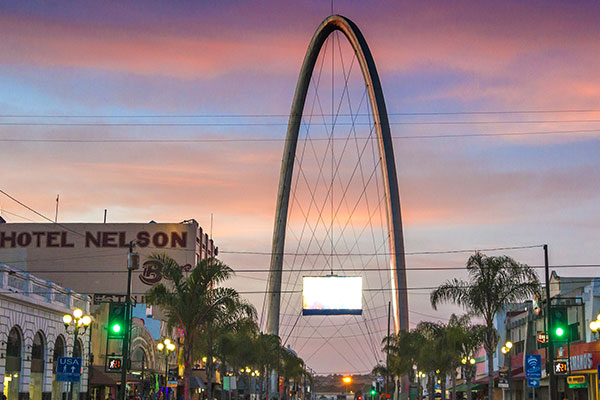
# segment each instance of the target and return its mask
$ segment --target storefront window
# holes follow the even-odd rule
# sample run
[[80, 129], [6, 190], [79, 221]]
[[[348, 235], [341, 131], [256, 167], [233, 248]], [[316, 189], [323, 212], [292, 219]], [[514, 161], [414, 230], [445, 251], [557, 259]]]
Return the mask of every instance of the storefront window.
[[37, 332], [34, 338], [31, 356], [31, 374], [29, 391], [31, 400], [41, 400], [43, 388], [44, 361], [45, 351], [45, 341], [41, 332]]
[[7, 397], [8, 400], [17, 400], [18, 398], [20, 378], [21, 364], [21, 357], [23, 350], [23, 346], [22, 337], [19, 329], [15, 326], [10, 330], [7, 343], [5, 376], [4, 379], [4, 393]]
[[56, 381], [56, 369], [58, 358], [65, 356], [65, 342], [62, 335], [57, 337], [54, 348], [53, 355], [53, 372], [52, 395], [52, 399], [62, 399], [62, 391], [63, 383]]

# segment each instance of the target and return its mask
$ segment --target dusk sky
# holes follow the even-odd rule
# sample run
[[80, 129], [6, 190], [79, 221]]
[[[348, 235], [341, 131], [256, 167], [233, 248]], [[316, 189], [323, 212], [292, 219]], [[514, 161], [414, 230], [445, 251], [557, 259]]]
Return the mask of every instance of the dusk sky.
[[[233, 285], [240, 290], [264, 290], [267, 274], [243, 274], [244, 269], [269, 267], [269, 256], [232, 254], [227, 251], [270, 252], [278, 179], [289, 110], [305, 50], [318, 24], [330, 14], [330, 1], [230, 1], [210, 2], [136, 1], [16, 2], [0, 3], [0, 105], [1, 189], [43, 214], [53, 217], [56, 195], [60, 194], [59, 222], [101, 222], [106, 208], [109, 222], [176, 222], [194, 218], [207, 230], [214, 215], [213, 236], [224, 261], [240, 272]], [[334, 12], [352, 19], [363, 32], [379, 70], [394, 139], [406, 248], [407, 252], [492, 248], [549, 244], [551, 265], [598, 264], [600, 208], [600, 2], [516, 1], [397, 2], [335, 0]], [[454, 276], [465, 276], [464, 271], [408, 271], [410, 326], [422, 320], [445, 320], [458, 309], [447, 305], [432, 311], [425, 287], [435, 286]], [[464, 266], [469, 253], [407, 256], [409, 269]], [[9, 222], [43, 221], [6, 197], [0, 197], [0, 214]], [[539, 248], [489, 253], [511, 255], [519, 261], [538, 266], [543, 264], [543, 249]], [[79, 140], [211, 139], [215, 142], [177, 143], [135, 142], [73, 142]], [[319, 372], [358, 370], [317, 357], [311, 362]], [[567, 276], [597, 276], [596, 268], [561, 268], [556, 271]], [[260, 312], [263, 295], [249, 296]]]

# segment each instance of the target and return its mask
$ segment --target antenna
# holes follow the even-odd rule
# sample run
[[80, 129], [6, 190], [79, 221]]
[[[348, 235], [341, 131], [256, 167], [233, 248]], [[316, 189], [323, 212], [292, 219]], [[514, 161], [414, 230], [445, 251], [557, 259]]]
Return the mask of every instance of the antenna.
[[213, 213], [211, 213], [210, 230], [210, 239], [212, 240], [213, 223]]
[[54, 222], [57, 223], [58, 214], [59, 206], [59, 194], [57, 194], [56, 201], [56, 203], [55, 218]]

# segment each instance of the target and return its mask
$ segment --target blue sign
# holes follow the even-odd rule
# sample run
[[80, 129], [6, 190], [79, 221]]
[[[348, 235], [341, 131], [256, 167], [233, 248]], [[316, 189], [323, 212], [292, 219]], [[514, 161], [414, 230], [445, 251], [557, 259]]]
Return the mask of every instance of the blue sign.
[[527, 379], [528, 387], [532, 387], [535, 388], [540, 387], [540, 380], [538, 379], [529, 378], [531, 379]]
[[62, 382], [79, 382], [81, 377], [81, 371], [82, 359], [73, 357], [58, 357], [56, 369], [56, 380]]
[[598, 378], [600, 378], [600, 364], [597, 367], [597, 376], [597, 380], [598, 390], [600, 390], [600, 379], [599, 380]]
[[[525, 354], [525, 372], [526, 378], [541, 379], [541, 370], [542, 364], [541, 359], [541, 355], [535, 354]], [[539, 387], [539, 381], [538, 384]]]

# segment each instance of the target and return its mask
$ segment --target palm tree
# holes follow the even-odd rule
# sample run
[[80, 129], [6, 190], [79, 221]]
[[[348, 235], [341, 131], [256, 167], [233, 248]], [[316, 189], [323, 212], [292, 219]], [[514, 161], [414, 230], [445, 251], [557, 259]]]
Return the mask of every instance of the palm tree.
[[453, 384], [453, 398], [456, 399], [456, 370], [460, 367], [462, 367], [464, 377], [466, 381], [467, 393], [467, 400], [471, 400], [472, 396], [471, 384], [474, 377], [475, 367], [470, 361], [481, 346], [485, 330], [485, 326], [477, 324], [471, 324], [471, 318], [469, 314], [459, 316], [452, 314], [448, 322], [447, 337], [448, 346], [452, 349], [454, 356], [452, 363], [451, 375]]
[[503, 309], [506, 304], [531, 298], [540, 291], [539, 281], [535, 271], [526, 265], [517, 262], [508, 256], [488, 257], [478, 251], [469, 258], [466, 266], [469, 276], [467, 281], [455, 278], [447, 281], [431, 293], [430, 297], [431, 303], [435, 310], [440, 303], [447, 302], [457, 304], [473, 314], [483, 318], [485, 325], [485, 333], [483, 342], [488, 364], [488, 398], [493, 399], [493, 355], [498, 342], [498, 335], [493, 323], [495, 315]]
[[[373, 368], [372, 374], [385, 377], [386, 379], [391, 376], [410, 376], [414, 373], [413, 366], [416, 366], [419, 371], [424, 370], [426, 366], [421, 350], [426, 346], [427, 340], [422, 331], [417, 328], [412, 330], [402, 330], [383, 339], [382, 343], [383, 351], [389, 354], [387, 365], [378, 365]], [[421, 392], [422, 389], [419, 381], [419, 391]]]
[[418, 352], [418, 359], [421, 365], [421, 368], [427, 372], [429, 376], [429, 385], [428, 391], [431, 397], [435, 391], [435, 382], [437, 377], [440, 377], [442, 400], [446, 399], [446, 377], [451, 369], [454, 354], [451, 347], [447, 344], [447, 335], [448, 327], [444, 324], [440, 322], [431, 322], [425, 321], [419, 323], [415, 330], [419, 332], [423, 338], [423, 341], [419, 347]]
[[[223, 347], [223, 339], [227, 337], [232, 337], [239, 342], [244, 342], [245, 346], [251, 346], [253, 336], [256, 335], [258, 328], [254, 319], [254, 309], [243, 302], [238, 308], [229, 313], [217, 316], [215, 320], [208, 323], [199, 334], [195, 341], [195, 348], [192, 354], [196, 360], [202, 356], [206, 357], [205, 369], [207, 380], [207, 397], [211, 399], [213, 386], [212, 382], [216, 369], [216, 364], [212, 359], [219, 359], [222, 363], [227, 352]], [[242, 346], [237, 346], [238, 349]]]
[[215, 258], [203, 259], [189, 273], [185, 273], [175, 260], [163, 253], [154, 253], [146, 260], [161, 267], [162, 273], [168, 284], [159, 283], [148, 290], [146, 294], [148, 303], [159, 306], [166, 316], [167, 323], [170, 328], [182, 328], [183, 334], [184, 389], [185, 400], [190, 400], [190, 376], [194, 360], [194, 345], [199, 335], [209, 333], [213, 326], [241, 314], [255, 315], [254, 309], [240, 297], [237, 291], [231, 288], [218, 287], [218, 285], [232, 276], [233, 270], [229, 267]]

